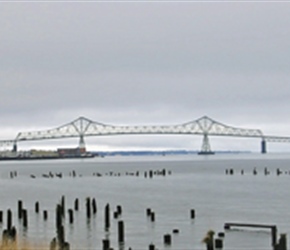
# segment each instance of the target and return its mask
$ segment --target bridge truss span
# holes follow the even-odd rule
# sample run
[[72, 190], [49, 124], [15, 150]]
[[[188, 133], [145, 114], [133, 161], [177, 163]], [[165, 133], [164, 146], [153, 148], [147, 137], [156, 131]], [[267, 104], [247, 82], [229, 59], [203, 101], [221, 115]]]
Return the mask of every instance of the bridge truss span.
[[206, 153], [211, 151], [209, 143], [209, 136], [223, 136], [242, 137], [265, 138], [261, 130], [255, 129], [238, 128], [226, 125], [216, 121], [206, 116], [205, 116], [193, 121], [181, 124], [171, 125], [155, 125], [151, 126], [135, 125], [128, 126], [110, 125], [93, 121], [84, 117], [80, 117], [73, 121], [64, 125], [52, 129], [26, 132], [20, 132], [14, 141], [16, 146], [16, 142], [25, 141], [55, 139], [79, 137], [80, 139], [80, 145], [84, 146], [84, 137], [89, 136], [120, 135], [130, 135], [136, 134], [140, 135], [145, 134], [156, 134], [160, 135], [165, 134], [183, 134], [202, 135], [203, 137], [202, 151]]
[[71, 137], [90, 136], [111, 135], [134, 134], [189, 134], [223, 136], [248, 137], [262, 137], [263, 135], [260, 130], [252, 129], [246, 129], [231, 127], [215, 121], [206, 116], [194, 121], [182, 124], [174, 125], [134, 126], [119, 126], [109, 125], [93, 121], [83, 117], [81, 117], [65, 125], [52, 129], [39, 131], [25, 132], [21, 132], [16, 136], [16, 141], [35, 140], [54, 139]]
[[80, 117], [71, 122], [58, 127], [46, 130], [19, 132], [14, 140], [0, 140], [0, 147], [13, 145], [13, 151], [17, 151], [17, 143], [23, 141], [28, 141], [54, 139], [70, 138], [79, 137], [79, 148], [85, 147], [84, 138], [89, 136], [122, 135], [131, 135], [154, 134], [160, 135], [164, 134], [187, 135], [202, 135], [203, 139], [201, 152], [206, 153], [210, 153], [211, 151], [209, 141], [209, 136], [245, 137], [252, 138], [257, 138], [261, 139], [262, 153], [266, 153], [266, 142], [290, 142], [290, 137], [276, 136], [265, 136], [260, 129], [248, 129], [229, 126], [214, 120], [206, 116], [204, 116], [196, 120], [180, 124], [170, 125], [128, 125], [124, 126], [120, 125], [110, 125], [93, 121], [84, 117]]

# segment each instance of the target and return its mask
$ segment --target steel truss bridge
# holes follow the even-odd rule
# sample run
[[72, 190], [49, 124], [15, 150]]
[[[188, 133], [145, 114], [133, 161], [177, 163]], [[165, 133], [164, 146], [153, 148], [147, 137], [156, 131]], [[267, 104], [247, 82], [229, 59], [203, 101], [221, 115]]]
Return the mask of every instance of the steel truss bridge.
[[290, 137], [274, 136], [268, 136], [263, 134], [261, 130], [257, 129], [248, 129], [229, 126], [214, 120], [206, 116], [205, 116], [193, 121], [181, 124], [174, 125], [154, 126], [118, 126], [105, 124], [93, 121], [84, 117], [81, 117], [71, 122], [56, 128], [45, 130], [25, 132], [19, 132], [14, 140], [0, 140], [0, 147], [2, 146], [13, 145], [13, 151], [17, 152], [17, 143], [24, 141], [46, 140], [51, 139], [71, 138], [75, 137], [79, 138], [79, 148], [85, 148], [85, 143], [84, 138], [90, 136], [126, 135], [140, 135], [144, 134], [167, 135], [165, 134], [176, 135], [199, 135], [203, 136], [202, 145], [200, 153], [203, 154], [210, 154], [212, 153], [209, 141], [209, 136], [223, 136], [236, 137], [257, 138], [261, 139], [261, 153], [266, 153], [266, 142], [290, 142]]

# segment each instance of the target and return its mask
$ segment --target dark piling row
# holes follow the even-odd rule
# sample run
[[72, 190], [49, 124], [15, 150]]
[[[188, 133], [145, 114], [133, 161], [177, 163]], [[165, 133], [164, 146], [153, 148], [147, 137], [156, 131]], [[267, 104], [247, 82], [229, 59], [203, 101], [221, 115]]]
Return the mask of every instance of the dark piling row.
[[[47, 173], [43, 173], [39, 175], [38, 175], [31, 173], [29, 177], [34, 179], [39, 177], [49, 179], [58, 178], [60, 179], [66, 176], [73, 178], [80, 177], [84, 176], [81, 174], [77, 174], [75, 170], [74, 170], [70, 172], [69, 171], [68, 175], [61, 172], [56, 172], [54, 173], [50, 171]], [[131, 172], [127, 172], [123, 173], [110, 171], [110, 172], [103, 173], [95, 172], [92, 173], [91, 176], [98, 177], [108, 176], [113, 177], [129, 176], [133, 176], [137, 177], [142, 176], [140, 171]], [[160, 170], [153, 170], [145, 171], [143, 177], [148, 178], [146, 177], [152, 178], [155, 176], [167, 176], [172, 174], [171, 170], [162, 169]], [[10, 179], [16, 178], [19, 174], [15, 171], [10, 171], [9, 174]]]
[[[241, 175], [244, 175], [246, 172], [245, 173], [244, 169], [239, 170], [235, 170], [232, 168], [228, 169], [226, 169], [225, 172], [226, 175], [233, 175], [240, 172]], [[284, 171], [279, 168], [278, 168], [273, 172], [278, 176], [285, 174], [283, 175], [290, 175], [290, 170], [288, 171]], [[266, 176], [267, 176], [271, 174], [271, 173], [266, 166], [261, 173]], [[258, 175], [259, 173], [257, 169], [258, 168], [253, 168], [250, 174], [254, 175]]]

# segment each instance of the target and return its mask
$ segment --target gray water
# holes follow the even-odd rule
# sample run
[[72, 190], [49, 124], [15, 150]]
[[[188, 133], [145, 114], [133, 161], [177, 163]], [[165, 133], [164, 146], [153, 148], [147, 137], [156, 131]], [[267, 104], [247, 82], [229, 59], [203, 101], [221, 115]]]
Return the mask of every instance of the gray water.
[[[267, 224], [276, 225], [278, 229], [278, 234], [283, 233], [289, 235], [290, 187], [290, 156], [284, 154], [276, 155], [241, 154], [237, 155], [187, 156], [119, 157], [67, 160], [26, 161], [0, 162], [0, 210], [4, 211], [4, 220], [0, 227], [3, 231], [6, 227], [6, 211], [10, 208], [13, 212], [13, 224], [17, 227], [19, 242], [28, 242], [40, 248], [47, 249], [52, 238], [56, 236], [55, 223], [55, 207], [64, 194], [66, 202], [66, 209], [73, 208], [75, 198], [80, 199], [80, 210], [74, 214], [74, 223], [70, 225], [66, 215], [65, 226], [65, 236], [72, 249], [78, 250], [85, 249], [102, 249], [102, 239], [110, 238], [111, 246], [115, 249], [148, 249], [149, 244], [153, 243], [158, 249], [184, 250], [191, 249], [201, 250], [206, 248], [202, 241], [208, 231], [212, 229], [216, 233], [225, 232], [224, 249], [238, 249], [265, 250], [272, 249], [270, 231], [265, 229], [238, 228], [224, 231], [224, 223], [233, 222]], [[23, 228], [21, 221], [17, 219], [17, 201], [21, 199], [28, 210], [28, 229]], [[90, 220], [86, 219], [85, 201], [87, 197], [96, 198], [98, 211]], [[119, 219], [123, 220], [125, 225], [125, 245], [119, 246], [117, 238], [117, 227]], [[104, 228], [104, 209], [107, 203], [111, 205], [111, 226], [108, 232]], [[172, 174], [164, 176], [144, 177], [144, 172], [151, 170], [161, 170], [165, 169]], [[121, 205], [124, 210], [120, 219], [112, 218], [117, 205]], [[63, 178], [43, 178], [41, 174], [56, 173], [63, 173]], [[166, 234], [171, 234], [172, 242], [171, 246], [164, 245], [162, 237]], [[151, 222], [146, 213], [146, 208], [151, 208], [155, 213], [155, 222]], [[36, 214], [34, 210], [36, 200], [40, 203], [40, 213]], [[190, 216], [190, 209], [196, 209], [196, 218], [192, 220]], [[224, 170], [234, 168], [234, 175], [226, 175]], [[42, 212], [48, 209], [48, 220], [44, 222]], [[10, 171], [17, 171], [17, 177], [10, 178]], [[264, 170], [265, 166], [270, 171], [270, 175], [264, 176]], [[133, 176], [125, 174], [138, 171], [140, 176]], [[283, 170], [283, 174], [276, 176], [276, 168]], [[70, 174], [74, 169], [78, 177], [72, 178]], [[179, 234], [173, 234], [172, 229], [179, 229]], [[254, 167], [258, 170], [258, 175], [253, 175]], [[103, 177], [96, 177], [92, 173], [100, 173]], [[34, 179], [29, 176], [36, 175]], [[111, 177], [110, 172], [114, 173]]]

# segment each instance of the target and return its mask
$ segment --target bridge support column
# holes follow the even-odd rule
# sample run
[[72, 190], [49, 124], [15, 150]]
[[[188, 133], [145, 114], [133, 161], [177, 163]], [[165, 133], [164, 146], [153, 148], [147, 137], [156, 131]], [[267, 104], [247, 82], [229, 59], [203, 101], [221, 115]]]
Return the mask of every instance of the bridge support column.
[[214, 154], [213, 150], [212, 152], [211, 150], [209, 141], [208, 134], [206, 133], [203, 134], [203, 139], [201, 151], [197, 153], [200, 155], [203, 155]]
[[16, 152], [15, 153], [17, 152], [17, 144], [18, 143], [14, 142], [12, 152]]
[[80, 135], [79, 146], [79, 152], [80, 154], [85, 153], [86, 153], [86, 149], [85, 145], [84, 136], [82, 135]]
[[261, 144], [261, 153], [263, 154], [267, 153], [266, 144], [266, 143], [265, 139], [262, 139]]

